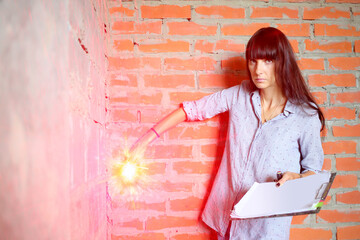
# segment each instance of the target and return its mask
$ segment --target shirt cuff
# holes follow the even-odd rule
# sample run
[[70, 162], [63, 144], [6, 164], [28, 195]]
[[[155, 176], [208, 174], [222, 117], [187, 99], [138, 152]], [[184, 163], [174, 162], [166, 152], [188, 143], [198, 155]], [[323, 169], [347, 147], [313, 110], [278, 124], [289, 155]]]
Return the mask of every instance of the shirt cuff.
[[184, 111], [186, 114], [186, 120], [188, 121], [192, 121], [196, 120], [195, 113], [194, 115], [195, 109], [194, 104], [193, 102], [189, 102], [187, 101], [182, 103], [182, 107]]

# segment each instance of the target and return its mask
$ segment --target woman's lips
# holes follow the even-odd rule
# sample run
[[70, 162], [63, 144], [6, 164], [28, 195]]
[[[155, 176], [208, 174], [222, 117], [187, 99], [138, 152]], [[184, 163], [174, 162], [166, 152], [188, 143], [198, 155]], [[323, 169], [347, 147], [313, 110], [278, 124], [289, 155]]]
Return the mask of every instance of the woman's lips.
[[264, 79], [260, 78], [256, 78], [255, 81], [261, 83], [267, 81]]

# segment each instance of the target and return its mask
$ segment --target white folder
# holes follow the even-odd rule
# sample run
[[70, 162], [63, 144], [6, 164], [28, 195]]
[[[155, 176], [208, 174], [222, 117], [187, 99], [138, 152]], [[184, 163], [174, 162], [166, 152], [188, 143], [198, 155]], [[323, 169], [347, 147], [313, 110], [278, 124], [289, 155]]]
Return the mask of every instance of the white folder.
[[336, 174], [324, 171], [307, 177], [286, 181], [282, 186], [276, 187], [276, 182], [259, 183], [255, 182], [249, 190], [235, 206], [231, 214], [231, 218], [236, 219], [288, 216], [296, 215], [317, 213], [319, 212], [335, 178]]

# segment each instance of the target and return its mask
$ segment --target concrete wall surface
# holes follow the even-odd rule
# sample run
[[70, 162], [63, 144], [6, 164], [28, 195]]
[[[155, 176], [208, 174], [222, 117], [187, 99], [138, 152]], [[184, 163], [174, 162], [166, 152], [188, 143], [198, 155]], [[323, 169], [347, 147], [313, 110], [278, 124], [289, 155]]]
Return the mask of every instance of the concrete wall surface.
[[0, 76], [0, 239], [10, 240], [15, 239], [106, 239], [106, 200], [105, 165], [102, 160], [104, 153], [105, 80], [106, 62], [105, 56], [106, 50], [105, 45], [106, 3], [102, 0], [83, 1], [79, 0], [61, 1], [23, 0], [19, 1], [3, 0], [0, 4]]

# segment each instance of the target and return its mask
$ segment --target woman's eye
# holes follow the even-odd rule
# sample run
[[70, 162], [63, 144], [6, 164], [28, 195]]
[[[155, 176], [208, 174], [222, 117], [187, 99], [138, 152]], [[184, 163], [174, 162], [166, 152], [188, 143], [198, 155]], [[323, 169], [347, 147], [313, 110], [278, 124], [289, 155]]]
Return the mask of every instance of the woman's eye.
[[268, 63], [272, 63], [273, 61], [271, 60], [267, 60], [264, 62]]

